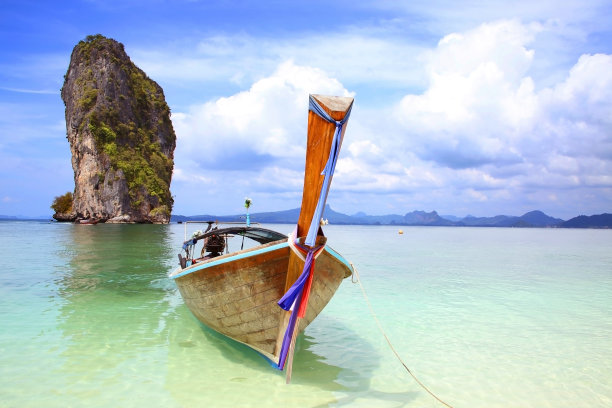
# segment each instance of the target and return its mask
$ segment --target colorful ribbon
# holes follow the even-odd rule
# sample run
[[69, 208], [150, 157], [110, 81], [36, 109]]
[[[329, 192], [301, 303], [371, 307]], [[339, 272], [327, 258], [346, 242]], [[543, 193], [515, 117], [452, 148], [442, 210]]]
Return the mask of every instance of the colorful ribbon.
[[280, 354], [278, 368], [282, 370], [285, 364], [291, 341], [293, 334], [296, 329], [297, 319], [305, 317], [309, 296], [311, 291], [314, 268], [316, 258], [322, 253], [325, 247], [324, 245], [313, 248], [307, 248], [300, 245], [295, 241], [295, 234], [289, 235], [290, 246], [294, 251], [297, 250], [298, 255], [305, 260], [303, 272], [277, 303], [284, 310], [291, 311], [290, 319], [286, 330], [284, 336]]

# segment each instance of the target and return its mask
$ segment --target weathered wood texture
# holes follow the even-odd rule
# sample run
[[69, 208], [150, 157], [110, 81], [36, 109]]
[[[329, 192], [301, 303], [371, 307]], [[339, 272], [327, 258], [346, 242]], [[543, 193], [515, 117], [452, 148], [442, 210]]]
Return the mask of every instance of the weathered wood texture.
[[[278, 342], [279, 332], [284, 333], [284, 311], [276, 304], [284, 292], [290, 249], [284, 247], [277, 250], [244, 258], [203, 269], [177, 278], [176, 283], [185, 302], [196, 318], [209, 327], [256, 350], [278, 364]], [[348, 268], [325, 250], [318, 259], [316, 264], [309, 304], [306, 316], [300, 323], [299, 330], [302, 331], [321, 311], [329, 301], [344, 278], [350, 274]], [[251, 252], [262, 247], [257, 247], [249, 250], [241, 251], [240, 254]], [[234, 255], [224, 256], [231, 260]], [[188, 268], [181, 272], [189, 272]]]

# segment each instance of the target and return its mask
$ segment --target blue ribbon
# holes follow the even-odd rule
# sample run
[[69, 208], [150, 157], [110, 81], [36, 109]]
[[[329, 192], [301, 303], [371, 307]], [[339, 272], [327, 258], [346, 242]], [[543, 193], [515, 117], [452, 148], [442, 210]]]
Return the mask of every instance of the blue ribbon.
[[277, 366], [278, 369], [283, 370], [286, 360], [294, 330], [296, 329], [296, 325], [299, 306], [298, 306], [301, 302], [302, 294], [300, 291], [297, 296], [296, 306], [290, 316], [289, 322], [283, 338], [283, 341], [279, 357], [279, 362]]
[[344, 118], [340, 121], [335, 120], [319, 105], [311, 94], [309, 97], [309, 110], [313, 112], [323, 119], [330, 123], [334, 123], [336, 126], [327, 163], [321, 175], [325, 175], [319, 198], [305, 241], [305, 244], [312, 247], [315, 243], [328, 194], [331, 181], [340, 151], [342, 130], [344, 125], [349, 118], [352, 108], [352, 103]]
[[[298, 296], [303, 291], [303, 287], [309, 276], [312, 263], [314, 259], [314, 250], [310, 250], [307, 255], [302, 273], [294, 283], [287, 291], [283, 296], [278, 302], [278, 304], [283, 310], [289, 311], [294, 302]], [[296, 304], [294, 308], [294, 312], [296, 312], [300, 305], [296, 301]]]

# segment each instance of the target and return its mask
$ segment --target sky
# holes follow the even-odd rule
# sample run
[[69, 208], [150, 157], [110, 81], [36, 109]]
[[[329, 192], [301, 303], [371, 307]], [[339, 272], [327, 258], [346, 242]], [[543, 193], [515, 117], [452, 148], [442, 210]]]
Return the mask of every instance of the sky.
[[355, 100], [328, 200], [334, 210], [350, 215], [362, 211], [370, 215], [403, 214], [416, 210], [459, 216], [521, 215], [535, 209], [563, 219], [612, 211], [612, 0], [526, 0], [328, 1], [68, 0], [60, 2], [3, 0], [0, 4], [0, 215], [49, 216], [52, 199], [75, 188], [60, 92], [73, 47], [88, 35], [99, 33], [123, 43], [131, 60], [163, 88], [177, 138], [171, 191], [175, 200], [173, 214], [241, 214], [245, 196], [253, 200], [252, 212], [287, 210], [300, 207], [305, 153], [308, 93], [353, 96]]

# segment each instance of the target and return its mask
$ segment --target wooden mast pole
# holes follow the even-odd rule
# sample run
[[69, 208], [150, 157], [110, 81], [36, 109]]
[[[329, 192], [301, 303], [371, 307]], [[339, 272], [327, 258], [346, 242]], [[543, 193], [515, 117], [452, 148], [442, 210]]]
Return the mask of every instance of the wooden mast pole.
[[[307, 234], [319, 200], [325, 176], [321, 174], [326, 165], [332, 146], [333, 138], [336, 126], [309, 110], [308, 117], [308, 130], [305, 171], [303, 193], [301, 208], [297, 226], [297, 237], [303, 237]], [[319, 104], [334, 120], [339, 121], [343, 120], [353, 102], [353, 97], [342, 97], [318, 95], [312, 95]], [[288, 269], [285, 285], [285, 292], [291, 287], [303, 271], [304, 261], [291, 250], [289, 258]], [[285, 331], [289, 322], [290, 312], [281, 311], [281, 322], [276, 347], [275, 355], [279, 356]], [[288, 354], [286, 367], [287, 373], [287, 383], [290, 383], [293, 354], [296, 338], [299, 331], [300, 319], [298, 318]], [[341, 145], [346, 127], [344, 126], [341, 133], [339, 146]]]

